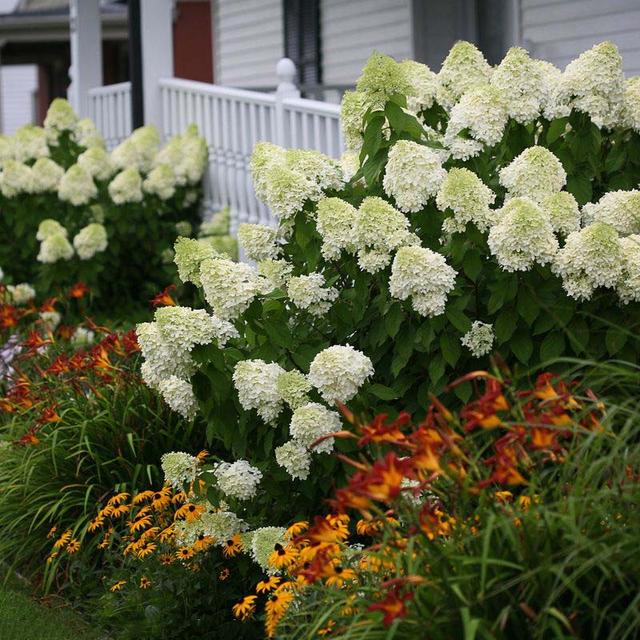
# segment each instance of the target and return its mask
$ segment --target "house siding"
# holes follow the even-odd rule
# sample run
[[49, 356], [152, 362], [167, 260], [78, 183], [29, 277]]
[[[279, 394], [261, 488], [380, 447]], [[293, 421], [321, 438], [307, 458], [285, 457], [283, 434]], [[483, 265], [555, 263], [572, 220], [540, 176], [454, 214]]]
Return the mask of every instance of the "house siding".
[[215, 83], [228, 86], [247, 88], [274, 88], [277, 83], [275, 68], [278, 61], [284, 54], [283, 21], [282, 0], [213, 0], [215, 33], [214, 39]]
[[640, 3], [636, 0], [541, 0], [521, 0], [521, 33], [522, 43], [534, 56], [549, 60], [561, 68], [584, 51], [601, 41], [609, 40], [617, 45], [624, 60], [624, 69], [627, 76], [640, 75]]
[[20, 126], [33, 123], [35, 119], [35, 95], [38, 88], [38, 68], [34, 65], [4, 65], [0, 71], [0, 97], [2, 134], [13, 134]]
[[413, 57], [411, 0], [351, 0], [347, 3], [343, 0], [322, 0], [320, 8], [323, 75], [323, 83], [327, 85], [354, 85], [371, 51], [376, 49], [399, 60]]

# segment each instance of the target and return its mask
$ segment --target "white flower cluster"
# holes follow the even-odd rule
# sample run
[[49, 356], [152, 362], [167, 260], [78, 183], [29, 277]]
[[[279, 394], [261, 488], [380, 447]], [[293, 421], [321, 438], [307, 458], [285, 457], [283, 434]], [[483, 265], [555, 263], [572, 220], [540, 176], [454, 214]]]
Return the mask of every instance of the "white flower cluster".
[[96, 253], [104, 252], [108, 245], [108, 241], [106, 229], [102, 224], [96, 223], [91, 223], [79, 231], [73, 239], [73, 244], [78, 256], [82, 260], [87, 260], [93, 258]]
[[202, 263], [206, 260], [221, 257], [215, 250], [212, 245], [203, 240], [182, 237], [178, 237], [174, 245], [174, 261], [178, 270], [178, 276], [182, 282], [190, 282], [197, 286], [202, 286], [200, 278], [200, 268]]
[[262, 478], [262, 472], [245, 460], [239, 460], [232, 463], [223, 462], [216, 465], [213, 472], [218, 487], [223, 494], [228, 497], [240, 500], [247, 500], [254, 497], [257, 493], [258, 486]]
[[623, 256], [623, 271], [617, 285], [617, 292], [623, 305], [633, 301], [640, 301], [640, 235], [635, 234], [620, 239]]
[[346, 402], [355, 396], [361, 386], [374, 372], [372, 362], [366, 355], [350, 346], [335, 345], [327, 348], [316, 355], [311, 363], [308, 378], [309, 382], [317, 389], [327, 403]]
[[391, 296], [401, 300], [405, 300], [410, 297], [414, 310], [424, 316], [431, 317], [443, 314], [448, 294], [455, 287], [456, 271], [447, 264], [443, 256], [427, 248], [416, 246], [402, 247], [397, 253], [392, 264], [391, 276], [389, 282]]
[[109, 179], [115, 171], [114, 165], [108, 153], [102, 147], [94, 146], [83, 152], [77, 159], [77, 164], [96, 180], [104, 181]]
[[321, 250], [324, 258], [328, 260], [338, 259], [342, 250], [354, 250], [354, 229], [358, 211], [349, 203], [339, 198], [331, 197], [320, 200], [317, 205], [316, 228], [321, 237], [323, 242]]
[[87, 346], [93, 344], [95, 337], [95, 333], [91, 330], [84, 327], [78, 326], [70, 340], [72, 344], [77, 347]]
[[389, 153], [383, 181], [383, 185], [386, 195], [394, 198], [399, 209], [405, 212], [416, 212], [421, 210], [431, 198], [436, 195], [446, 175], [446, 171], [442, 166], [441, 157], [431, 148], [411, 141], [401, 140], [394, 144]]
[[158, 153], [153, 162], [154, 167], [165, 165], [171, 168], [175, 182], [178, 186], [193, 185], [200, 180], [205, 169], [208, 157], [208, 150], [205, 140], [199, 136], [197, 126], [191, 124], [183, 135], [174, 136]]
[[13, 303], [20, 306], [26, 304], [34, 299], [36, 295], [35, 289], [30, 285], [26, 283], [21, 283], [16, 285], [7, 285], [7, 290]]
[[624, 126], [633, 129], [637, 132], [640, 132], [640, 76], [636, 76], [625, 81], [624, 106], [622, 117]]
[[[322, 437], [340, 430], [341, 426], [340, 415], [336, 412], [328, 409], [319, 403], [310, 402], [297, 408], [293, 413], [289, 429], [291, 437], [300, 444], [308, 448], [317, 440]], [[316, 446], [313, 451], [319, 453], [330, 453], [333, 448], [333, 438], [328, 438]]]
[[407, 107], [409, 111], [416, 114], [421, 111], [430, 109], [434, 103], [438, 87], [437, 75], [426, 65], [412, 60], [405, 60], [400, 63], [400, 68], [404, 73], [409, 85], [409, 92], [407, 95]]
[[42, 311], [39, 315], [43, 325], [46, 331], [53, 332], [59, 324], [61, 320], [61, 314], [56, 311]]
[[277, 231], [275, 228], [259, 224], [253, 224], [241, 223], [238, 228], [238, 240], [246, 256], [250, 259], [258, 262], [277, 258], [281, 250], [276, 243], [277, 237]]
[[238, 394], [240, 403], [245, 410], [256, 409], [261, 418], [267, 423], [271, 423], [276, 419], [283, 407], [283, 401], [278, 389], [278, 377], [285, 372], [277, 363], [267, 363], [259, 359], [249, 359], [238, 362], [235, 367], [233, 375], [233, 381]]
[[0, 177], [0, 189], [2, 193], [6, 198], [10, 198], [14, 197], [20, 193], [31, 193], [34, 189], [34, 178], [32, 169], [24, 164], [11, 159], [4, 162], [2, 173]]
[[493, 325], [478, 321], [474, 321], [469, 331], [460, 339], [463, 346], [467, 347], [474, 357], [480, 357], [491, 352], [495, 337], [493, 330]]
[[73, 129], [72, 136], [75, 141], [82, 147], [88, 149], [96, 147], [104, 149], [106, 147], [104, 139], [100, 136], [94, 123], [90, 118], [84, 118], [77, 121]]
[[520, 154], [507, 166], [502, 169], [499, 174], [500, 184], [507, 189], [509, 197], [527, 197], [539, 203], [547, 196], [560, 191], [566, 183], [566, 173], [559, 159], [545, 147], [533, 146], [526, 149]]
[[70, 202], [72, 205], [77, 206], [85, 205], [98, 195], [98, 191], [91, 174], [85, 169], [78, 164], [74, 164], [65, 172], [60, 181], [58, 189], [58, 196], [61, 200]]
[[29, 160], [47, 157], [51, 154], [48, 145], [46, 132], [43, 128], [32, 125], [26, 125], [19, 128], [14, 135], [13, 142], [13, 158], [19, 162], [25, 162]]
[[172, 167], [167, 164], [157, 164], [150, 172], [143, 182], [143, 188], [144, 192], [158, 196], [162, 200], [168, 200], [175, 194], [176, 188], [176, 178]]
[[202, 345], [210, 343], [215, 336], [214, 324], [211, 317], [206, 310], [177, 306], [159, 307], [155, 312], [154, 319], [163, 338], [169, 343], [177, 344], [189, 351], [196, 345]]
[[268, 573], [274, 573], [273, 568], [269, 566], [268, 560], [270, 555], [274, 552], [277, 544], [285, 546], [287, 542], [287, 532], [285, 528], [281, 527], [263, 527], [255, 530], [250, 533], [250, 545], [251, 555], [254, 561], [264, 570]]
[[323, 275], [319, 273], [310, 273], [312, 274], [291, 277], [288, 282], [287, 287], [287, 293], [289, 298], [298, 308], [306, 310], [313, 316], [322, 316], [327, 313], [331, 306], [338, 296], [338, 291], [333, 287], [325, 287], [325, 279]]
[[489, 231], [488, 240], [488, 246], [502, 268], [507, 271], [525, 271], [530, 269], [536, 262], [542, 265], [552, 262], [558, 250], [558, 242], [554, 234], [549, 215], [538, 206], [534, 201], [524, 197], [517, 197], [507, 201], [497, 213], [498, 221]]
[[542, 208], [549, 217], [553, 230], [558, 234], [565, 236], [574, 231], [580, 229], [581, 217], [580, 209], [574, 196], [568, 192], [564, 191], [548, 195], [541, 203]]
[[182, 416], [187, 419], [191, 419], [196, 415], [198, 408], [198, 404], [191, 385], [188, 381], [182, 379], [172, 375], [167, 378], [162, 379], [158, 384], [158, 388], [164, 400], [171, 409]]
[[57, 192], [61, 180], [65, 172], [63, 168], [49, 158], [45, 157], [37, 159], [31, 169], [32, 175], [32, 182], [31, 189], [33, 193]]
[[596, 222], [604, 222], [611, 226], [622, 235], [640, 234], [640, 190], [634, 190], [628, 191], [618, 190], [605, 193], [598, 202], [585, 204], [582, 211], [584, 225]]
[[57, 98], [52, 101], [44, 121], [44, 127], [47, 132], [50, 142], [56, 143], [60, 133], [74, 130], [78, 119], [73, 109], [67, 100], [61, 98]]
[[294, 440], [290, 440], [279, 447], [275, 448], [275, 458], [278, 465], [284, 468], [292, 479], [296, 479], [305, 480], [309, 475], [311, 463], [311, 453], [307, 448]]
[[276, 383], [278, 393], [283, 400], [290, 408], [295, 410], [300, 406], [308, 402], [308, 395], [312, 387], [306, 376], [298, 371], [295, 370], [291, 371], [286, 371], [280, 374]]
[[52, 264], [62, 260], [68, 260], [72, 258], [74, 254], [74, 250], [68, 239], [68, 232], [60, 223], [52, 219], [45, 219], [40, 224], [35, 238], [41, 242], [39, 252], [37, 256], [38, 261], [45, 264]]
[[454, 215], [446, 218], [443, 224], [443, 231], [450, 234], [464, 232], [468, 223], [472, 222], [482, 231], [486, 231], [491, 223], [493, 214], [489, 207], [495, 200], [495, 194], [476, 174], [465, 168], [452, 168], [445, 178], [436, 197], [436, 205], [443, 212], [449, 210]]
[[340, 163], [319, 152], [295, 149], [285, 150], [271, 143], [259, 143], [255, 146], [251, 161], [251, 169], [256, 193], [271, 209], [278, 218], [285, 220], [294, 216], [304, 205], [307, 200], [318, 201], [326, 189], [340, 189], [344, 183]]
[[258, 272], [269, 284], [273, 288], [284, 288], [292, 275], [293, 267], [291, 263], [283, 259], [279, 259], [277, 260], [267, 260], [261, 261], [258, 265]]
[[117, 168], [123, 170], [130, 168], [134, 169], [138, 172], [146, 173], [150, 171], [159, 148], [160, 144], [160, 137], [159, 133], [155, 127], [151, 125], [147, 125], [139, 128], [134, 131], [131, 136], [114, 148], [111, 154], [112, 161]]
[[194, 482], [196, 478], [199, 464], [198, 458], [183, 452], [172, 452], [164, 454], [161, 458], [161, 465], [164, 475], [165, 483], [177, 490], [182, 490], [184, 485]]
[[109, 184], [108, 191], [111, 198], [115, 204], [137, 203], [143, 201], [142, 182], [142, 178], [135, 166], [130, 166], [117, 174]]

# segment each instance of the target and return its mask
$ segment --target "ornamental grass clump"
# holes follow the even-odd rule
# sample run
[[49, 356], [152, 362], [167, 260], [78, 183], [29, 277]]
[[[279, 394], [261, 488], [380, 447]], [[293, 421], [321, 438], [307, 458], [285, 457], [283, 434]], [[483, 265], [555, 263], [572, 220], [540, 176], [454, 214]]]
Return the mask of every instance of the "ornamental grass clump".
[[[109, 153], [91, 121], [78, 119], [67, 102], [57, 100], [52, 103], [44, 128], [29, 125], [19, 129], [14, 136], [3, 136], [0, 146], [0, 234], [13, 240], [0, 246], [0, 264], [8, 277], [16, 281], [35, 281], [40, 290], [50, 292], [82, 280], [90, 286], [99, 306], [137, 306], [174, 279], [175, 268], [167, 254], [178, 235], [189, 235], [198, 218], [198, 203], [201, 193], [201, 181], [207, 159], [206, 143], [192, 126], [183, 135], [174, 137], [161, 149], [157, 131], [152, 126], [139, 129]], [[56, 221], [58, 233], [43, 230], [42, 222]]]
[[[221, 497], [211, 474], [202, 473], [197, 480], [211, 489], [211, 504], [246, 523], [245, 537], [257, 529], [288, 525], [292, 506], [304, 516], [345, 476], [344, 458], [353, 452], [352, 428], [336, 410], [346, 402], [354, 413], [375, 409], [393, 416], [403, 409], [422, 418], [450, 379], [488, 364], [491, 357], [524, 371], [560, 359], [613, 357], [636, 363], [640, 354], [634, 335], [640, 326], [639, 254], [634, 209], [640, 174], [640, 136], [632, 123], [638, 93], [626, 90], [619, 55], [613, 45], [599, 45], [562, 72], [515, 49], [496, 70], [473, 44], [457, 43], [436, 75], [419, 63], [398, 62], [376, 52], [353, 92], [346, 93], [341, 112], [349, 161], [341, 163], [318, 152], [282, 149], [268, 142], [257, 145], [250, 165], [257, 194], [273, 212], [273, 224], [240, 226], [240, 249], [256, 263], [235, 263], [200, 241], [179, 237], [174, 248], [179, 277], [199, 289], [209, 322], [227, 330], [209, 340], [162, 333], [161, 316], [138, 327], [146, 379], [186, 415], [205, 422], [209, 442], [225, 464], [243, 460], [260, 472], [262, 478], [251, 499], [236, 501]], [[473, 390], [469, 379], [445, 392], [466, 402]]]

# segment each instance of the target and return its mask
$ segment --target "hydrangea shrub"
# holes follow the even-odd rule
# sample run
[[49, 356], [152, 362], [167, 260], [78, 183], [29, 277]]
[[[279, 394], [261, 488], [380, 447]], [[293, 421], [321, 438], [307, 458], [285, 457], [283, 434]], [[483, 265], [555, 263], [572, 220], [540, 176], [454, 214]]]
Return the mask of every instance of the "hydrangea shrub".
[[[349, 403], [350, 409], [425, 411], [433, 395], [455, 376], [488, 364], [487, 358], [495, 352], [514, 365], [530, 368], [558, 357], [618, 357], [637, 362], [638, 355], [627, 337], [640, 322], [640, 100], [637, 80], [625, 80], [616, 47], [606, 42], [581, 55], [563, 72], [515, 47], [495, 69], [472, 44], [456, 43], [437, 75], [414, 61], [399, 62], [374, 52], [354, 90], [344, 95], [342, 121], [347, 150], [340, 162], [311, 151], [282, 149], [268, 142], [257, 145], [251, 164], [257, 195], [272, 209], [277, 225], [240, 225], [239, 236], [244, 252], [255, 264], [234, 263], [199, 241], [180, 237], [174, 250], [180, 278], [200, 288], [207, 311], [184, 308], [157, 312], [155, 321], [137, 328], [145, 361], [143, 376], [186, 416], [202, 415], [212, 447], [225, 464], [245, 459], [262, 474], [258, 486], [247, 484], [246, 491], [268, 498], [231, 507], [281, 526], [297, 506], [326, 492], [339, 464], [323, 452], [350, 447], [335, 403]], [[463, 383], [454, 391], [465, 401], [472, 390]], [[221, 498], [213, 480], [208, 501]]]
[[152, 126], [139, 129], [109, 153], [90, 119], [79, 120], [67, 102], [57, 98], [51, 105], [43, 127], [28, 125], [19, 129], [15, 136], [0, 136], [0, 233], [11, 240], [0, 245], [0, 265], [15, 282], [39, 279], [40, 288], [48, 293], [73, 281], [85, 281], [94, 292], [139, 300], [148, 298], [172, 278], [172, 256], [167, 256], [177, 235], [190, 235], [192, 226], [197, 220], [201, 178], [206, 164], [207, 148], [193, 126], [161, 147], [159, 134]]

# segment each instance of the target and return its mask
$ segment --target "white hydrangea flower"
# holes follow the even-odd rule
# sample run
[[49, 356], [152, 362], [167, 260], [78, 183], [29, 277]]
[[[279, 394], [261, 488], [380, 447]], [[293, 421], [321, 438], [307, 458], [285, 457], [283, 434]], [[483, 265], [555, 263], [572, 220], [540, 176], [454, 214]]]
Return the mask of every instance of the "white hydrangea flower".
[[187, 349], [182, 345], [165, 339], [156, 322], [139, 323], [136, 327], [136, 335], [145, 361], [142, 366], [141, 371], [144, 382], [152, 388], [157, 389], [163, 380], [173, 376], [187, 380], [195, 373], [195, 366]]
[[233, 324], [225, 320], [223, 320], [214, 315], [210, 316], [213, 327], [214, 335], [220, 347], [224, 347], [230, 339], [236, 339], [240, 337], [240, 334]]
[[86, 346], [93, 344], [95, 337], [95, 333], [91, 330], [84, 327], [77, 327], [71, 339], [72, 345], [77, 347]]
[[618, 124], [623, 113], [625, 88], [621, 57], [616, 46], [610, 42], [603, 42], [593, 47], [568, 64], [560, 80], [556, 97], [558, 104], [567, 106], [587, 114], [599, 128], [612, 128]]
[[46, 330], [51, 332], [54, 331], [59, 324], [61, 320], [61, 314], [56, 311], [44, 311], [39, 313], [39, 316]]
[[61, 234], [67, 237], [69, 232], [55, 219], [46, 219], [40, 222], [36, 236], [37, 241], [42, 241], [51, 236], [57, 234]]
[[346, 91], [342, 97], [340, 115], [340, 119], [346, 150], [359, 153], [363, 140], [363, 119], [366, 113], [369, 108], [380, 108], [385, 104], [380, 102], [374, 103], [369, 96], [362, 92], [358, 91]]
[[624, 106], [621, 121], [622, 125], [633, 129], [637, 132], [640, 132], [640, 76], [636, 76], [625, 81]]
[[216, 465], [212, 473], [216, 479], [218, 488], [228, 497], [240, 500], [247, 500], [256, 496], [258, 487], [263, 476], [261, 471], [245, 460], [239, 460], [232, 463], [222, 462]]
[[325, 280], [322, 274], [316, 272], [307, 275], [295, 276], [290, 278], [287, 285], [287, 293], [289, 298], [298, 308], [306, 310], [312, 315], [317, 316], [322, 316], [326, 314], [338, 296], [338, 291], [333, 287], [325, 287]]
[[495, 337], [493, 330], [493, 325], [478, 321], [474, 321], [470, 329], [461, 339], [462, 345], [468, 348], [474, 357], [481, 357], [491, 352]]
[[245, 263], [238, 263], [222, 258], [204, 260], [201, 264], [199, 277], [204, 291], [205, 298], [211, 306], [218, 317], [224, 320], [233, 320], [241, 315], [248, 307], [257, 295], [264, 292], [265, 288], [264, 281], [252, 267]]
[[243, 531], [247, 530], [247, 524], [235, 514], [227, 510], [221, 510], [207, 509], [200, 517], [198, 521], [204, 535], [210, 536], [216, 540], [216, 544], [221, 545]]
[[349, 203], [337, 197], [320, 199], [317, 206], [316, 228], [321, 237], [323, 242], [321, 250], [323, 257], [327, 260], [334, 260], [339, 258], [342, 250], [353, 250], [354, 235], [354, 227], [358, 211]]
[[192, 350], [195, 345], [209, 344], [215, 337], [214, 325], [212, 318], [206, 310], [179, 306], [168, 306], [158, 308], [155, 313], [154, 319], [165, 342], [179, 344], [183, 349]]
[[[302, 445], [308, 448], [318, 439], [331, 433], [335, 433], [341, 429], [341, 422], [339, 414], [318, 403], [310, 402], [295, 409], [292, 416], [289, 431], [292, 438]], [[333, 450], [334, 438], [328, 438], [313, 448], [311, 452], [324, 453], [329, 453]]]
[[263, 277], [275, 288], [284, 288], [289, 280], [293, 270], [293, 265], [284, 259], [279, 259], [277, 260], [265, 260], [258, 263], [258, 272]]
[[565, 191], [562, 191], [549, 195], [542, 201], [542, 208], [546, 214], [550, 217], [551, 224], [555, 232], [564, 236], [580, 228], [581, 216], [578, 204], [573, 195]]
[[246, 255], [250, 259], [258, 262], [277, 258], [280, 252], [280, 247], [276, 244], [277, 236], [277, 230], [266, 225], [242, 223], [238, 228], [238, 240]]
[[186, 220], [182, 220], [175, 223], [175, 227], [176, 231], [180, 236], [187, 237], [191, 235], [193, 231], [192, 226], [190, 222]]
[[192, 419], [196, 415], [198, 408], [198, 403], [190, 383], [173, 375], [159, 382], [158, 389], [165, 401], [171, 409], [182, 416], [187, 419]]
[[251, 554], [254, 561], [264, 570], [268, 573], [273, 573], [274, 569], [269, 566], [268, 559], [271, 554], [276, 550], [276, 545], [285, 546], [287, 543], [287, 530], [283, 527], [263, 527], [253, 531], [251, 537]]
[[493, 214], [489, 207], [495, 200], [495, 194], [476, 174], [465, 168], [452, 168], [445, 178], [436, 196], [436, 204], [439, 210], [444, 211], [450, 210], [454, 215], [446, 219], [443, 224], [443, 230], [447, 233], [464, 233], [467, 223], [472, 222], [482, 231], [486, 231], [491, 223]]
[[562, 77], [562, 71], [550, 62], [536, 59], [533, 63], [541, 70], [542, 76], [542, 92], [540, 100], [542, 115], [549, 120], [556, 118], [568, 116], [570, 113], [570, 108], [565, 105], [560, 105], [557, 103], [559, 88]]
[[612, 226], [620, 235], [640, 234], [640, 190], [634, 190], [626, 191], [618, 190], [605, 193], [597, 203], [586, 203], [582, 210], [583, 221], [585, 225], [595, 222], [603, 222]]
[[[359, 258], [373, 250], [377, 254], [388, 254], [404, 244], [411, 244], [415, 242], [409, 230], [409, 220], [399, 211], [383, 199], [375, 196], [370, 196], [363, 200], [357, 212], [354, 230], [354, 240], [359, 252]], [[359, 259], [360, 267], [373, 273], [370, 269], [371, 264], [365, 264]]]
[[142, 179], [140, 174], [135, 167], [130, 167], [117, 174], [109, 184], [108, 191], [111, 198], [115, 204], [135, 203], [143, 201], [142, 184]]
[[333, 189], [340, 189], [344, 185], [344, 181], [340, 162], [326, 155], [314, 150], [298, 149], [288, 149], [285, 154], [285, 162], [286, 166], [303, 175], [311, 182], [317, 184], [318, 188], [322, 190]]
[[34, 288], [29, 283], [22, 283], [15, 285], [7, 285], [7, 290], [13, 303], [18, 306], [26, 304], [35, 299], [36, 293]]
[[308, 378], [309, 382], [319, 391], [324, 400], [330, 403], [339, 402], [346, 402], [355, 396], [361, 386], [368, 378], [374, 374], [374, 370], [371, 360], [365, 355], [351, 346], [334, 345], [318, 353], [311, 363]]
[[104, 149], [106, 145], [103, 137], [99, 133], [93, 121], [89, 118], [84, 118], [79, 120], [78, 120], [73, 130], [73, 139], [81, 146], [87, 149], [98, 147]]
[[28, 166], [15, 160], [9, 159], [4, 163], [2, 173], [0, 177], [0, 190], [6, 198], [12, 198], [21, 193], [31, 193], [34, 188], [34, 178], [32, 169]]
[[409, 92], [407, 95], [407, 107], [409, 111], [416, 114], [422, 111], [430, 109], [434, 103], [438, 87], [437, 76], [427, 65], [411, 60], [405, 60], [400, 63], [400, 68], [404, 73], [409, 85]]
[[618, 284], [624, 272], [624, 256], [621, 242], [617, 232], [612, 226], [602, 222], [596, 222], [578, 231], [574, 231], [567, 237], [564, 247], [557, 253], [553, 266], [553, 271], [563, 278], [563, 285], [569, 296], [578, 299], [589, 299], [597, 287], [613, 288]]
[[462, 41], [456, 43], [447, 55], [437, 76], [438, 83], [437, 102], [448, 110], [468, 91], [476, 87], [487, 83], [491, 77], [492, 69], [478, 48], [469, 42]]
[[14, 154], [14, 144], [13, 137], [5, 134], [0, 134], [0, 167], [2, 167], [6, 161], [15, 159]]
[[[453, 158], [465, 160], [479, 154], [486, 146], [491, 147], [497, 144], [502, 138], [508, 119], [508, 115], [504, 98], [501, 91], [488, 83], [471, 89], [463, 95], [459, 102], [452, 107], [448, 124], [444, 139], [444, 143], [449, 149]], [[467, 137], [460, 136], [463, 131]]]
[[198, 458], [183, 452], [170, 452], [161, 456], [161, 467], [163, 471], [165, 482], [175, 490], [182, 490], [184, 485], [193, 483], [197, 476], [199, 462]]
[[553, 228], [549, 217], [534, 201], [527, 198], [514, 198], [507, 201], [497, 213], [497, 223], [489, 230], [488, 245], [491, 252], [496, 258], [500, 266], [507, 271], [524, 271], [530, 269], [536, 262], [542, 265], [549, 263], [553, 260], [558, 250], [558, 242], [553, 232]]
[[44, 122], [44, 127], [48, 134], [50, 140], [57, 141], [59, 133], [66, 131], [71, 131], [75, 128], [78, 118], [70, 104], [67, 100], [60, 98], [55, 98], [49, 106]]
[[32, 190], [34, 193], [57, 192], [59, 184], [65, 172], [63, 168], [49, 158], [41, 158], [36, 161], [31, 169], [32, 177]]
[[47, 139], [47, 135], [44, 129], [29, 123], [19, 128], [14, 135], [13, 147], [14, 157], [18, 162], [25, 162], [29, 160], [47, 157], [50, 155]]
[[302, 209], [307, 200], [318, 200], [322, 193], [317, 184], [310, 181], [302, 174], [284, 166], [273, 166], [267, 170], [265, 178], [266, 184], [263, 202], [271, 209], [275, 216], [284, 220], [291, 218]]
[[61, 200], [70, 202], [72, 205], [77, 206], [85, 205], [98, 195], [98, 191], [91, 175], [83, 168], [77, 164], [70, 167], [61, 178], [58, 189], [58, 196]]
[[427, 248], [415, 246], [401, 248], [397, 253], [392, 264], [391, 276], [389, 282], [391, 296], [401, 300], [411, 297], [414, 310], [421, 315], [430, 317], [442, 314], [444, 311], [448, 293], [455, 287], [456, 271], [447, 264], [443, 256]]
[[277, 387], [278, 377], [285, 371], [277, 363], [268, 363], [258, 359], [249, 359], [237, 363], [234, 370], [233, 377], [234, 385], [238, 393], [240, 403], [245, 410], [256, 409], [261, 418], [267, 423], [273, 422], [277, 417], [282, 409], [283, 403]]
[[112, 160], [117, 168], [124, 170], [130, 168], [143, 173], [148, 173], [151, 169], [160, 144], [160, 138], [159, 133], [155, 126], [151, 125], [147, 125], [139, 128], [134, 131], [129, 138], [122, 142], [112, 151], [111, 156]]
[[164, 164], [172, 168], [175, 178], [175, 183], [180, 186], [184, 186], [188, 184], [196, 184], [201, 178], [205, 168], [208, 157], [208, 149], [205, 141], [199, 135], [196, 125], [190, 125], [184, 135], [173, 136], [164, 147], [158, 152], [153, 161], [153, 167]]
[[105, 251], [108, 245], [108, 241], [106, 229], [102, 224], [96, 223], [91, 223], [79, 231], [73, 239], [73, 245], [78, 255], [81, 260], [87, 260], [93, 258], [95, 254]]
[[252, 155], [250, 161], [250, 169], [253, 180], [255, 192], [259, 199], [264, 200], [266, 195], [268, 170], [274, 167], [284, 165], [287, 151], [283, 148], [271, 142], [259, 142], [254, 146]]
[[182, 282], [191, 282], [197, 286], [201, 286], [200, 275], [200, 266], [206, 260], [220, 257], [211, 244], [202, 240], [180, 237], [175, 241], [174, 248], [175, 254], [174, 261], [178, 270], [178, 276]]
[[405, 212], [416, 212], [421, 210], [431, 198], [435, 196], [447, 174], [443, 167], [439, 154], [429, 147], [405, 140], [400, 140], [394, 144], [389, 153], [383, 181], [383, 185], [386, 195], [394, 198], [399, 209]]
[[279, 376], [277, 380], [277, 389], [278, 393], [283, 400], [290, 408], [295, 409], [308, 401], [308, 394], [312, 387], [306, 376], [300, 372], [295, 371], [286, 371]]
[[311, 464], [311, 455], [308, 449], [295, 440], [291, 440], [278, 447], [275, 450], [275, 456], [277, 464], [285, 469], [292, 479], [304, 480], [308, 478]]
[[52, 264], [62, 260], [70, 260], [74, 254], [74, 250], [67, 238], [65, 229], [65, 233], [55, 233], [45, 238], [41, 243], [37, 259], [40, 262], [44, 264]]
[[539, 204], [549, 195], [558, 192], [565, 186], [567, 175], [559, 159], [548, 149], [538, 146], [533, 146], [526, 149], [521, 153], [508, 165], [499, 171], [499, 182], [508, 192], [510, 197], [527, 197]]
[[618, 294], [622, 303], [627, 304], [633, 301], [640, 301], [640, 235], [635, 234], [620, 239], [620, 243], [623, 257], [623, 271], [616, 288]]
[[115, 169], [109, 154], [101, 147], [95, 146], [89, 148], [78, 157], [77, 164], [95, 179], [102, 181], [109, 179], [114, 174]]
[[151, 171], [143, 182], [143, 190], [147, 193], [156, 195], [162, 200], [168, 200], [175, 194], [176, 178], [172, 167], [166, 164], [159, 164], [151, 170]]
[[356, 84], [357, 91], [366, 94], [371, 101], [383, 103], [393, 94], [410, 95], [411, 87], [409, 80], [410, 66], [400, 64], [390, 56], [374, 51], [368, 59]]
[[491, 78], [491, 84], [501, 91], [506, 105], [508, 116], [520, 123], [525, 124], [536, 120], [539, 116], [543, 107], [542, 103], [547, 89], [547, 79], [543, 67], [530, 57], [528, 52], [520, 47], [511, 47], [503, 59], [495, 69]]

